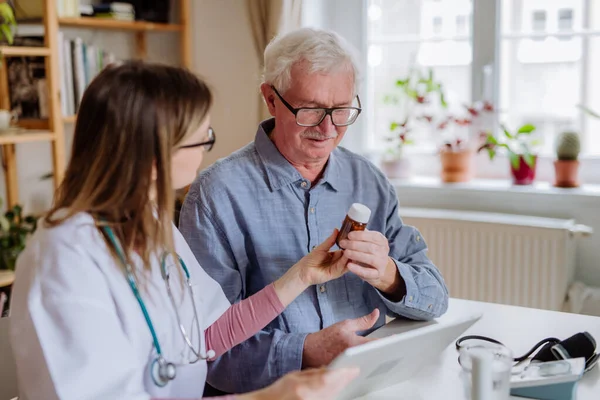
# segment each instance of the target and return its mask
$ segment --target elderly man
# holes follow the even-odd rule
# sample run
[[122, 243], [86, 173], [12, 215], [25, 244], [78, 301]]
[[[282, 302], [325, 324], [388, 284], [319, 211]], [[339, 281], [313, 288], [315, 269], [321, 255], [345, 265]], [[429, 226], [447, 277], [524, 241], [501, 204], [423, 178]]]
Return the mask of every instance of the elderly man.
[[403, 224], [398, 214], [398, 201], [394, 189], [379, 170], [364, 158], [338, 146], [349, 126], [355, 122], [361, 111], [357, 89], [358, 69], [353, 50], [335, 33], [304, 28], [275, 39], [264, 51], [265, 71], [261, 90], [273, 118], [260, 123], [253, 142], [203, 171], [190, 188], [180, 215], [180, 228], [202, 266], [220, 284], [231, 302], [237, 302], [257, 292], [276, 279], [341, 225], [351, 204], [357, 202], [368, 206], [372, 211], [367, 231], [353, 232], [340, 244], [349, 260], [348, 271], [342, 278], [307, 290], [262, 332], [236, 347], [210, 365], [208, 383], [224, 392], [243, 392], [263, 387], [290, 371], [325, 365], [347, 348], [367, 341], [363, 334], [384, 324], [386, 315], [425, 320], [439, 316], [447, 310], [448, 293], [442, 276], [426, 255], [426, 244], [417, 229]]

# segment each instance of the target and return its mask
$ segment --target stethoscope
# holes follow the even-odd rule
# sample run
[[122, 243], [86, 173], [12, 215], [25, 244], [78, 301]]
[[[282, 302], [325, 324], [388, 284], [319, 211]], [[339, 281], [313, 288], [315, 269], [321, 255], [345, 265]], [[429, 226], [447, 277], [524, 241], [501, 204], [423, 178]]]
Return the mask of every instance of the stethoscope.
[[[165, 359], [152, 322], [146, 307], [139, 292], [131, 267], [126, 261], [124, 256], [124, 252], [120, 244], [111, 228], [107, 226], [103, 226], [102, 228], [113, 245], [126, 272], [126, 277], [131, 288], [139, 304], [151, 334], [154, 346], [157, 356], [150, 366], [150, 374], [155, 384], [160, 387], [164, 387], [167, 383], [176, 378], [176, 364], [169, 362]], [[180, 319], [174, 299], [169, 284], [170, 275], [166, 267], [166, 259], [169, 254], [164, 254], [161, 259], [161, 275], [166, 284], [168, 294], [173, 307], [182, 336], [187, 345], [196, 358], [187, 362], [193, 364], [200, 360], [207, 360], [213, 358], [215, 354], [214, 350], [202, 351], [203, 345], [204, 335], [200, 327], [189, 271], [186, 265], [179, 255], [177, 255], [180, 264], [186, 276], [186, 282], [191, 300], [194, 314], [194, 318], [199, 338], [198, 352], [194, 347]]]

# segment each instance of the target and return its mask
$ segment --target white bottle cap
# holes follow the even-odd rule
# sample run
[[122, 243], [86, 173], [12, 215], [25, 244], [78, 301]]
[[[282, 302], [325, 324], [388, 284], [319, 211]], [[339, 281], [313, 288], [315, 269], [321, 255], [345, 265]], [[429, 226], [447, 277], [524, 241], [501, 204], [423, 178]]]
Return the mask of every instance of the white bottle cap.
[[353, 203], [350, 208], [348, 212], [348, 216], [352, 219], [360, 223], [367, 224], [370, 218], [371, 211], [368, 207], [362, 204], [358, 203]]

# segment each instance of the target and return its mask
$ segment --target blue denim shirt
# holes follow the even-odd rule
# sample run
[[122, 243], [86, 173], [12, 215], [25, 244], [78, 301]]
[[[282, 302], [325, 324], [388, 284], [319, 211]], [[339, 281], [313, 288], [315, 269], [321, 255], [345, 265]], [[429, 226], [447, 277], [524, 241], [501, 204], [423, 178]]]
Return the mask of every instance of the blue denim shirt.
[[366, 159], [340, 147], [332, 152], [321, 180], [313, 186], [281, 155], [268, 136], [275, 124], [271, 118], [260, 125], [254, 142], [210, 166], [197, 177], [184, 201], [179, 223], [180, 229], [201, 265], [222, 287], [229, 300], [234, 303], [253, 295], [283, 275], [289, 268], [330, 235], [334, 228], [339, 228], [351, 204], [358, 201], [373, 210], [367, 229], [382, 232], [389, 240], [390, 252], [406, 285], [406, 295], [398, 302], [391, 302], [376, 289], [351, 273], [322, 285], [311, 287], [303, 293], [263, 330], [210, 364], [208, 382], [216, 388], [229, 393], [245, 392], [266, 386], [288, 372], [301, 369], [303, 346], [307, 334], [318, 331], [337, 322], [366, 315], [377, 307], [381, 312], [376, 328], [384, 324], [386, 315], [416, 319], [430, 319], [445, 313], [448, 302], [448, 292], [440, 272], [426, 256], [426, 242], [417, 230], [401, 222], [395, 190], [382, 173]]

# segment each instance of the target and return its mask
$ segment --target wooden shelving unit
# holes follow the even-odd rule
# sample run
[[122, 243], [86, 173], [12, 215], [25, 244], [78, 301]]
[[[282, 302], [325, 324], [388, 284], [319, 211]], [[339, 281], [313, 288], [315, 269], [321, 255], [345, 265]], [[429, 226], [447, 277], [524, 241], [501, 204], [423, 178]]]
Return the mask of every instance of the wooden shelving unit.
[[[6, 184], [6, 205], [11, 207], [19, 202], [16, 155], [16, 144], [45, 141], [49, 141], [52, 147], [54, 187], [57, 188], [63, 178], [66, 163], [65, 150], [64, 124], [72, 124], [76, 122], [76, 116], [63, 116], [60, 100], [61, 92], [59, 63], [58, 30], [63, 27], [100, 30], [129, 31], [135, 34], [136, 48], [135, 58], [144, 60], [147, 56], [147, 45], [146, 32], [173, 32], [181, 35], [181, 65], [187, 68], [191, 68], [191, 27], [189, 23], [189, 17], [191, 10], [191, 0], [174, 0], [179, 2], [180, 23], [176, 24], [166, 24], [137, 21], [124, 21], [84, 17], [58, 17], [56, 9], [56, 0], [43, 0], [44, 12], [43, 22], [45, 35], [43, 47], [30, 47], [0, 46], [0, 56], [3, 62], [5, 57], [38, 56], [46, 57], [46, 71], [49, 100], [48, 106], [49, 116], [48, 120], [22, 120], [17, 124], [24, 129], [13, 133], [0, 134], [0, 148], [2, 153]], [[6, 67], [4, 61], [0, 67], [0, 109], [10, 109], [10, 101]]]
[[60, 26], [64, 26], [86, 28], [120, 30], [141, 31], [174, 32], [183, 31], [183, 26], [179, 24], [166, 24], [137, 21], [123, 21], [88, 17], [70, 18], [65, 17], [57, 19]]

